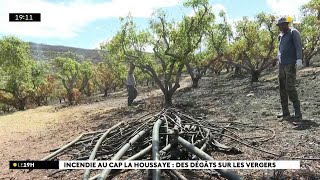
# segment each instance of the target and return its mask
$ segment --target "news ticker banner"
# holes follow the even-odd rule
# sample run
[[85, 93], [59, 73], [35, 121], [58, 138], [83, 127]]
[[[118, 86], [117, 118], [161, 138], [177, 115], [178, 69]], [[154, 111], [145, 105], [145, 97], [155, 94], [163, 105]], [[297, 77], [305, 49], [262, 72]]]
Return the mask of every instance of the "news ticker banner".
[[201, 160], [197, 161], [10, 161], [9, 163], [10, 169], [300, 169], [300, 161], [296, 160], [285, 160], [263, 161], [204, 161]]

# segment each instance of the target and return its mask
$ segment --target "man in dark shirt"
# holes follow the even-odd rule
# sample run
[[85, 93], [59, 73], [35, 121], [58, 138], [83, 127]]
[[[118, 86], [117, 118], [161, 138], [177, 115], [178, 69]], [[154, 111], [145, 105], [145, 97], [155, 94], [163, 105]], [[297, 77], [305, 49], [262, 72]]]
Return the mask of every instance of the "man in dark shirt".
[[300, 69], [303, 67], [302, 62], [302, 46], [301, 37], [299, 31], [293, 28], [289, 28], [289, 22], [287, 18], [281, 18], [277, 24], [281, 32], [279, 36], [279, 51], [278, 55], [279, 63], [279, 73], [280, 93], [282, 110], [282, 114], [278, 115], [278, 118], [282, 118], [287, 121], [290, 117], [290, 113], [288, 107], [288, 97], [293, 104], [295, 112], [293, 117], [297, 120], [302, 120], [302, 115], [300, 107], [300, 102], [298, 98], [298, 94], [295, 86], [296, 84], [296, 68]]

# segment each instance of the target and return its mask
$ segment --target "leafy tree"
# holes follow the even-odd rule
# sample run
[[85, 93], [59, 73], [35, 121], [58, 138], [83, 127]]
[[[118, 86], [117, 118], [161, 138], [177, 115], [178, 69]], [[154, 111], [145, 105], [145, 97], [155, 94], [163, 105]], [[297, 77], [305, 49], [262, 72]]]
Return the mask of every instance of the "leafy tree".
[[109, 91], [112, 87], [114, 82], [113, 82], [115, 78], [114, 79], [114, 75], [111, 70], [107, 65], [106, 63], [102, 62], [100, 62], [96, 67], [96, 75], [95, 80], [94, 80], [96, 84], [99, 88], [104, 94], [104, 97], [107, 97]]
[[[54, 88], [52, 96], [55, 98], [58, 98], [60, 103], [62, 103], [62, 99], [65, 103], [66, 101], [66, 100], [68, 96], [67, 97], [67, 92], [63, 85], [61, 80], [59, 79], [58, 81], [56, 80], [54, 84]], [[54, 76], [55, 79], [57, 79], [57, 77], [58, 76]]]
[[303, 46], [304, 60], [307, 67], [310, 66], [310, 60], [315, 56], [320, 54], [320, 30], [319, 32], [320, 24], [320, 0], [311, 0], [310, 2], [306, 4], [302, 7], [302, 11], [304, 15], [302, 19], [301, 24], [298, 24], [298, 28], [301, 32], [303, 42]]
[[[125, 60], [127, 62], [132, 62], [141, 69], [141, 71], [150, 75], [162, 91], [164, 95], [166, 105], [172, 105], [172, 97], [174, 93], [180, 86], [179, 82], [185, 62], [188, 61], [188, 56], [198, 47], [207, 25], [212, 19], [210, 6], [207, 0], [191, 0], [184, 3], [184, 6], [193, 8], [195, 12], [195, 16], [191, 17], [185, 16], [182, 21], [178, 23], [168, 20], [165, 13], [159, 10], [155, 15], [157, 17], [151, 21], [151, 32], [143, 30], [138, 31], [130, 15], [126, 20], [122, 20], [123, 24], [120, 32], [118, 32], [111, 42], [113, 48], [120, 58]], [[151, 46], [153, 49], [153, 53], [147, 53], [145, 50], [147, 46]]]
[[127, 66], [123, 60], [124, 57], [119, 50], [119, 49], [121, 45], [119, 39], [115, 38], [112, 39], [112, 40], [101, 45], [101, 49], [100, 53], [104, 60], [103, 64], [104, 63], [105, 63], [107, 72], [111, 74], [112, 80], [112, 81], [109, 85], [109, 90], [110, 88], [115, 91], [117, 87], [123, 87], [124, 83], [126, 79], [127, 71]]
[[82, 93], [87, 94], [85, 95], [90, 96], [92, 93], [92, 89], [91, 89], [92, 84], [91, 83], [93, 79], [94, 75], [94, 67], [93, 63], [89, 60], [84, 60], [79, 66], [79, 79], [80, 83], [79, 92]]
[[191, 77], [193, 83], [191, 87], [197, 88], [199, 80], [204, 76], [209, 67], [213, 65], [219, 63], [216, 61], [222, 57], [224, 52], [227, 45], [227, 41], [229, 36], [231, 36], [231, 26], [227, 22], [226, 13], [222, 11], [218, 15], [223, 19], [222, 23], [217, 24], [212, 21], [210, 25], [206, 30], [206, 35], [205, 33], [204, 39], [205, 51], [196, 53], [190, 56], [191, 60], [186, 63], [186, 67]]
[[0, 40], [0, 77], [1, 75], [0, 84], [1, 85], [0, 92], [0, 102], [14, 107], [19, 110], [24, 110], [26, 105], [29, 94], [32, 90], [31, 73], [33, 61], [30, 56], [29, 44], [15, 37], [11, 36], [7, 36]]
[[58, 57], [54, 59], [54, 68], [58, 79], [59, 78], [61, 81], [63, 86], [66, 90], [67, 94], [67, 98], [69, 102], [69, 105], [73, 105], [75, 100], [74, 94], [74, 90], [76, 85], [76, 83], [79, 79], [80, 75], [79, 74], [80, 70], [79, 63], [74, 60], [70, 58], [62, 57]]
[[2, 67], [6, 67], [12, 65], [21, 67], [25, 61], [25, 60], [30, 59], [30, 49], [29, 44], [13, 36], [4, 36], [0, 41], [0, 66]]
[[276, 26], [276, 16], [269, 14], [261, 13], [256, 16], [255, 20], [250, 20], [246, 17], [237, 23], [236, 28], [238, 35], [234, 38], [232, 43], [230, 43], [224, 56], [225, 60], [222, 60], [222, 62], [227, 63], [236, 67], [241, 68], [245, 70], [251, 74], [251, 84], [258, 81], [258, 79], [262, 71], [272, 65], [276, 61], [277, 45], [278, 30]]
[[52, 95], [54, 88], [55, 80], [54, 76], [50, 74], [48, 64], [45, 62], [34, 62], [31, 68], [31, 75], [32, 87], [33, 87], [31, 92], [30, 95], [34, 102], [39, 106], [48, 104], [48, 100], [47, 98]]

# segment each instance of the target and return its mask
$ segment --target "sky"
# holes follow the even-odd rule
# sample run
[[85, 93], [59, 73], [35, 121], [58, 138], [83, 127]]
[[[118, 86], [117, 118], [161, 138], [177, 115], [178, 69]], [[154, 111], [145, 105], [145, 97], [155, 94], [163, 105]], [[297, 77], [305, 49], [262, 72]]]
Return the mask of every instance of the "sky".
[[[192, 14], [192, 10], [183, 8], [181, 0], [0, 0], [0, 38], [9, 35], [13, 35], [18, 37], [25, 41], [53, 45], [60, 45], [90, 49], [98, 48], [100, 43], [111, 39], [114, 34], [119, 30], [120, 26], [119, 17], [124, 17], [131, 13], [135, 21], [140, 28], [147, 28], [151, 17], [154, 10], [161, 8], [165, 10], [171, 18], [180, 19], [184, 14], [188, 15]], [[310, 0], [209, 0], [214, 12], [218, 14], [219, 10], [224, 10], [227, 14], [230, 23], [242, 18], [244, 15], [252, 18], [258, 13], [262, 11], [279, 15], [289, 15], [298, 18], [299, 10], [300, 6], [308, 2]], [[9, 22], [9, 13], [41, 13], [41, 22]]]

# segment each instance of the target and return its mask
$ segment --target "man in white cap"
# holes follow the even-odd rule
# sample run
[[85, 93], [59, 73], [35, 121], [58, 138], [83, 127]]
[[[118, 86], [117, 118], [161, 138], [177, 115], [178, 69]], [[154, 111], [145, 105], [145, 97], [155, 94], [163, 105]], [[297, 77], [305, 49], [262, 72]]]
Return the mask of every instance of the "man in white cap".
[[296, 120], [302, 120], [302, 115], [300, 107], [300, 103], [295, 85], [296, 85], [296, 68], [300, 69], [303, 67], [302, 62], [302, 56], [303, 58], [302, 49], [302, 43], [300, 33], [299, 31], [289, 26], [290, 21], [286, 18], [282, 18], [278, 20], [277, 26], [281, 32], [279, 36], [279, 51], [278, 55], [279, 63], [279, 75], [280, 93], [282, 110], [282, 114], [278, 114], [278, 118], [283, 118], [283, 120], [290, 120], [290, 113], [288, 107], [288, 97], [293, 104], [295, 112], [293, 116]]

